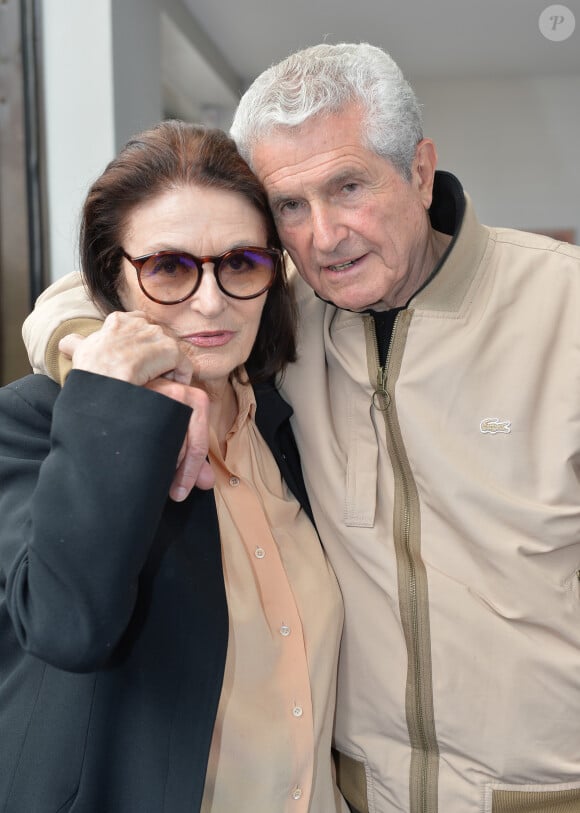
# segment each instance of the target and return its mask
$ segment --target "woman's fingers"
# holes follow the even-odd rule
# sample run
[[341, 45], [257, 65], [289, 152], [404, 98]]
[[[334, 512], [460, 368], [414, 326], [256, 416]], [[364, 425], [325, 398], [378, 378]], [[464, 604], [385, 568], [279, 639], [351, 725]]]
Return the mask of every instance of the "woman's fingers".
[[72, 359], [72, 367], [120, 379], [136, 385], [143, 385], [160, 376], [165, 375], [185, 384], [190, 384], [192, 373], [192, 363], [181, 351], [179, 341], [160, 325], [149, 321], [143, 312], [116, 312], [107, 316], [101, 329], [84, 338], [75, 334], [63, 337], [58, 348]]
[[194, 486], [206, 490], [212, 488], [215, 482], [214, 474], [207, 459], [209, 444], [209, 400], [207, 394], [202, 390], [163, 378], [148, 383], [147, 387], [190, 406], [193, 410], [179, 458], [175, 476], [170, 489], [170, 497], [176, 501], [182, 501], [187, 497]]

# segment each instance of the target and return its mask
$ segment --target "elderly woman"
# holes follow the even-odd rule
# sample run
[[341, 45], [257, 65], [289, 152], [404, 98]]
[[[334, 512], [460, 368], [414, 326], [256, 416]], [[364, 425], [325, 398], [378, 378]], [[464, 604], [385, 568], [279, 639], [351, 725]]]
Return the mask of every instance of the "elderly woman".
[[[313, 527], [289, 420], [290, 411], [270, 382], [294, 356], [293, 313], [278, 241], [262, 189], [226, 134], [176, 122], [166, 122], [132, 139], [90, 189], [83, 211], [80, 255], [89, 296], [109, 315], [99, 333], [60, 342], [72, 357], [72, 369], [62, 387], [44, 375], [29, 376], [0, 390], [0, 802], [3, 813], [284, 813], [326, 813], [347, 810], [334, 785], [330, 756], [337, 654], [342, 622], [341, 596]], [[213, 474], [204, 473], [208, 490], [194, 489], [185, 500], [168, 497], [187, 429], [197, 438], [206, 411], [209, 417], [209, 459]]]

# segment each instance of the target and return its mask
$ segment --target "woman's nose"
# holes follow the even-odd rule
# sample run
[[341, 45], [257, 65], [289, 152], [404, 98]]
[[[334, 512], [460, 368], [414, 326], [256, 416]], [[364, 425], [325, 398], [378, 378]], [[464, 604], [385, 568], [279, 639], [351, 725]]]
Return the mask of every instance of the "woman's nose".
[[214, 271], [214, 265], [210, 262], [203, 264], [203, 271], [201, 281], [198, 289], [192, 297], [190, 301], [192, 309], [196, 310], [207, 317], [221, 314], [228, 304], [227, 297], [218, 286]]

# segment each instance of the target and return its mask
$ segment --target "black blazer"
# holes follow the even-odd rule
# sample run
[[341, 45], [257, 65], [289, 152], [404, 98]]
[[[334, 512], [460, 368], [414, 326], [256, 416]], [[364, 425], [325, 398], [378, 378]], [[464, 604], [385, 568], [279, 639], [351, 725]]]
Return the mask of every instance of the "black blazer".
[[[44, 375], [29, 376], [0, 390], [0, 813], [191, 813], [199, 810], [226, 658], [228, 620], [214, 492], [195, 489], [184, 503], [175, 503], [166, 497], [190, 414], [189, 408], [156, 393], [115, 380], [74, 370], [62, 390]], [[289, 418], [292, 411], [272, 386], [257, 388], [257, 423], [293, 493], [311, 516]]]

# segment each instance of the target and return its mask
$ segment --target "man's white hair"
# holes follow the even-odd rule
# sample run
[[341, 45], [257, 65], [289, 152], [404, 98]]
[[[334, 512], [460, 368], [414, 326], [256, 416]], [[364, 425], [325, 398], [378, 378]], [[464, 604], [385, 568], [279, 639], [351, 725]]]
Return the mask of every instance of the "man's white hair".
[[230, 133], [244, 158], [251, 166], [253, 146], [275, 129], [297, 127], [311, 117], [336, 112], [352, 103], [359, 103], [363, 111], [363, 132], [366, 146], [380, 156], [388, 159], [405, 178], [410, 179], [411, 168], [417, 145], [423, 136], [421, 109], [413, 90], [392, 58], [384, 50], [366, 43], [343, 43], [339, 44], [320, 44], [297, 52], [263, 72], [252, 84], [242, 97], [234, 117]]

